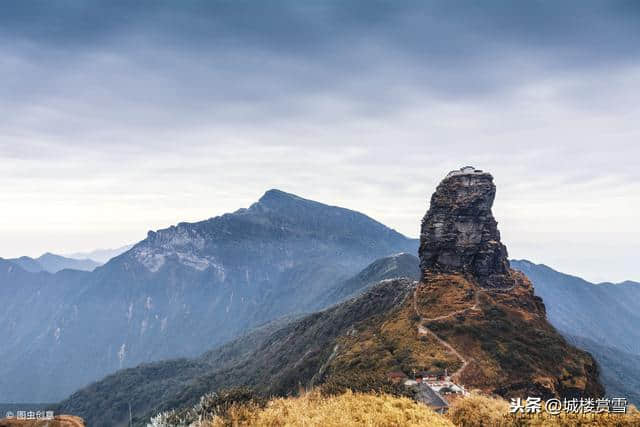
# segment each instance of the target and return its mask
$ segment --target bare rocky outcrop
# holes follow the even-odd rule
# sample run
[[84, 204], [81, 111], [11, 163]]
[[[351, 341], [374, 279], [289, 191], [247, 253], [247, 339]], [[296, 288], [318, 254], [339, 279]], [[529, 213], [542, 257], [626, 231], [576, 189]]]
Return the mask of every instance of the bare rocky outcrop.
[[492, 175], [472, 167], [466, 167], [459, 170], [450, 172], [441, 182], [432, 196], [429, 210], [422, 221], [420, 249], [419, 249], [423, 277], [430, 272], [441, 273], [460, 273], [473, 275], [483, 287], [494, 288], [506, 288], [512, 286], [509, 274], [509, 265], [506, 248], [500, 241], [500, 234], [491, 210], [496, 192]]

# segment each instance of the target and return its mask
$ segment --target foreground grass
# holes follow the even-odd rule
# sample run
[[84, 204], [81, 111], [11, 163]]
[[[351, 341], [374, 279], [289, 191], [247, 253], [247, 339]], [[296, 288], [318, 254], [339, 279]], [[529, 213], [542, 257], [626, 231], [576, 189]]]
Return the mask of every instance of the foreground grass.
[[58, 416], [55, 416], [54, 420], [28, 420], [6, 419], [7, 418], [0, 419], [0, 427], [85, 427], [84, 421], [78, 417], [66, 415], [62, 415]]
[[[401, 426], [462, 427], [545, 427], [549, 426], [570, 427], [613, 427], [640, 426], [640, 413], [631, 405], [627, 414], [573, 414], [551, 415], [544, 413], [533, 415], [510, 415], [509, 404], [504, 399], [475, 394], [453, 400], [447, 415], [439, 415], [429, 408], [406, 397], [399, 397], [381, 393], [355, 393], [350, 391], [337, 395], [326, 395], [317, 390], [299, 397], [277, 398], [267, 400], [255, 399], [245, 392], [236, 392], [210, 399], [186, 420], [180, 416], [149, 424], [153, 427], [217, 427], [228, 426], [287, 427], [299, 426], [310, 427], [366, 426], [371, 427]], [[204, 407], [210, 408], [202, 411]]]
[[585, 426], [594, 427], [607, 427], [640, 426], [640, 414], [635, 407], [630, 407], [627, 414], [568, 414], [552, 415], [545, 413], [533, 415], [509, 415], [509, 404], [503, 399], [474, 394], [465, 398], [457, 400], [452, 404], [447, 416], [456, 426], [465, 427], [544, 427], [548, 426], [569, 427]]
[[263, 409], [246, 405], [232, 407], [224, 417], [218, 416], [204, 426], [215, 427], [234, 425], [248, 425], [260, 427], [273, 426], [283, 427], [288, 426], [324, 426], [333, 427], [354, 425], [371, 426], [424, 426], [443, 427], [454, 426], [449, 420], [437, 414], [430, 409], [408, 398], [391, 396], [384, 394], [366, 394], [347, 392], [341, 395], [327, 397], [315, 392], [296, 398], [280, 398], [272, 400]]

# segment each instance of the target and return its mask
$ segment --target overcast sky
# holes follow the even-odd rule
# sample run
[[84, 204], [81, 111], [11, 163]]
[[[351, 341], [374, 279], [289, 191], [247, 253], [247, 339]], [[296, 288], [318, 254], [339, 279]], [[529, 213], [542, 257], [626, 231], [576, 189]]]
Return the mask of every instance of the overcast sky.
[[529, 259], [595, 281], [640, 280], [640, 39], [640, 2], [630, 1], [264, 1], [103, 1], [13, 1], [0, 3], [0, 256], [8, 257], [121, 246], [145, 238], [146, 232], [179, 222], [201, 220], [250, 205], [271, 187], [312, 199], [361, 211], [409, 236], [416, 237], [431, 194], [448, 170], [469, 164], [493, 173], [498, 190], [494, 211], [511, 257]]

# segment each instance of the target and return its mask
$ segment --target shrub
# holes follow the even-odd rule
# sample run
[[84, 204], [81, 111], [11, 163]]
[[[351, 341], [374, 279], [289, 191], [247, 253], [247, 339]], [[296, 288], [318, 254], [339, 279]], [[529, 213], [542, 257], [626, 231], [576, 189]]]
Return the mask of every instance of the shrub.
[[161, 413], [151, 419], [147, 427], [199, 427], [204, 422], [218, 417], [222, 417], [226, 416], [230, 408], [242, 405], [258, 408], [262, 407], [266, 404], [266, 400], [259, 396], [251, 389], [244, 387], [238, 387], [219, 391], [202, 396], [198, 404], [191, 408], [183, 409], [179, 411], [172, 410], [167, 412]]
[[509, 405], [505, 400], [497, 398], [493, 398], [476, 394], [472, 394], [466, 397], [455, 400], [449, 408], [448, 416], [456, 426], [465, 427], [479, 427], [483, 426], [502, 427], [511, 426], [512, 424], [508, 417], [509, 411]]

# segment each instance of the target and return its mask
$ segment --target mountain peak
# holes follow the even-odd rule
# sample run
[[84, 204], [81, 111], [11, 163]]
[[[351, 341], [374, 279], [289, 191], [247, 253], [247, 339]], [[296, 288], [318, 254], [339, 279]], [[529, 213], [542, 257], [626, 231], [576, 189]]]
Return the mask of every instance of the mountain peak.
[[279, 189], [275, 188], [274, 188], [267, 190], [261, 198], [261, 201], [263, 198], [280, 197], [292, 197], [296, 198], [298, 197], [292, 194], [293, 193], [288, 193]]
[[288, 193], [278, 189], [271, 189], [266, 191], [263, 196], [259, 199], [258, 203], [264, 206], [272, 207], [286, 205], [303, 203], [308, 204], [319, 204], [319, 203], [309, 200], [303, 198], [291, 193]]
[[500, 234], [491, 210], [496, 192], [492, 174], [468, 166], [451, 172], [441, 181], [431, 199], [430, 207], [422, 222], [420, 250], [421, 267], [423, 276], [430, 272], [461, 273], [473, 275], [482, 286], [495, 288], [506, 287], [512, 285], [507, 279], [509, 268], [506, 248], [500, 241]]

